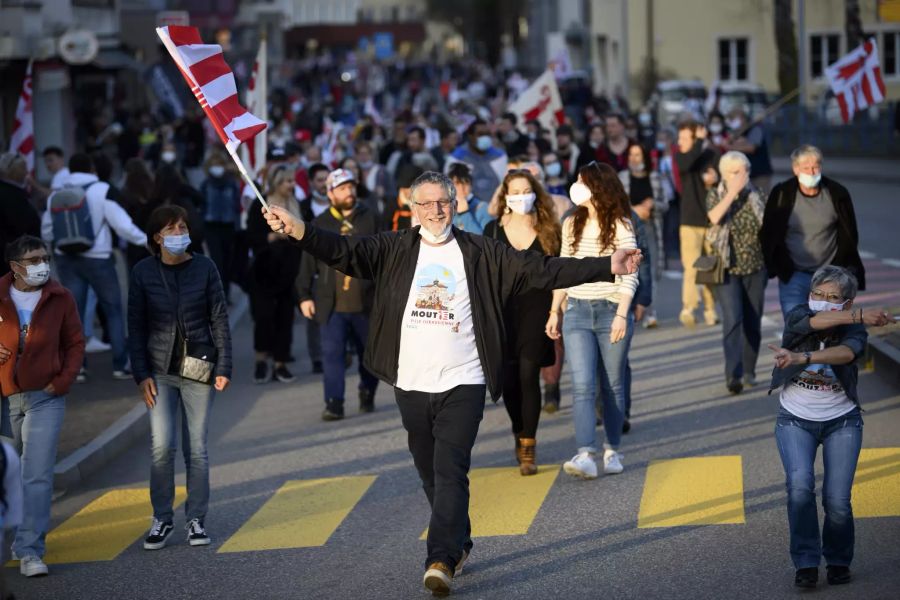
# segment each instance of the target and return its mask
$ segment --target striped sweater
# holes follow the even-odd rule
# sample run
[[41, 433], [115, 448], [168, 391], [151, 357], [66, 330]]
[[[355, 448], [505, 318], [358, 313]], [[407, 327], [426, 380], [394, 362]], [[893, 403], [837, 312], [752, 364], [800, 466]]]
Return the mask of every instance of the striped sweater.
[[[601, 251], [599, 240], [600, 232], [599, 224], [590, 218], [585, 225], [576, 252], [572, 253], [573, 228], [574, 218], [570, 217], [563, 223], [561, 256], [578, 258], [608, 256], [618, 249], [636, 249], [636, 238], [629, 221], [619, 221], [616, 226], [616, 234], [613, 247]], [[618, 304], [624, 297], [630, 298], [634, 296], [638, 283], [637, 273], [623, 276], [616, 276], [614, 283], [602, 282], [585, 283], [568, 289], [567, 293], [570, 298], [589, 300], [605, 299]]]

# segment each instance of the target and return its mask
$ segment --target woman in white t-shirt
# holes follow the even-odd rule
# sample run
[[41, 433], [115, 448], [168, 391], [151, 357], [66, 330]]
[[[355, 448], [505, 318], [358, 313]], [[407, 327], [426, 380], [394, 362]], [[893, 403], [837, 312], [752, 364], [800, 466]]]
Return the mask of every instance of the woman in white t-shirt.
[[[615, 282], [595, 282], [555, 291], [546, 329], [547, 335], [553, 339], [559, 338], [561, 320], [565, 355], [572, 371], [574, 400], [574, 418], [577, 455], [564, 464], [564, 470], [571, 475], [587, 479], [594, 479], [599, 473], [594, 455], [598, 452], [595, 407], [598, 371], [602, 390], [605, 437], [603, 460], [604, 473], [621, 473], [623, 469], [618, 451], [624, 419], [624, 374], [630, 337], [633, 331], [631, 304], [638, 282], [636, 274], [617, 276]], [[616, 173], [609, 165], [593, 162], [579, 169], [578, 180], [570, 187], [570, 197], [577, 207], [563, 223], [561, 255], [579, 258], [612, 255], [617, 249], [636, 249], [635, 231], [630, 219], [630, 201]], [[565, 301], [565, 320], [560, 311]]]
[[[770, 391], [782, 387], [775, 434], [786, 476], [791, 556], [796, 570], [795, 585], [807, 588], [815, 587], [818, 579], [818, 565], [825, 556], [828, 584], [842, 584], [850, 581], [849, 567], [854, 552], [854, 529], [851, 502], [851, 490], [861, 446], [863, 425], [857, 392], [858, 369], [855, 363], [865, 350], [867, 338], [866, 326], [883, 326], [895, 320], [882, 310], [853, 308], [853, 303], [858, 287], [855, 277], [845, 269], [830, 265], [821, 268], [813, 275], [808, 305], [798, 305], [787, 314], [782, 348], [770, 345], [775, 354], [775, 369]], [[823, 449], [825, 471], [822, 492], [825, 515], [824, 528], [820, 535], [816, 502], [814, 465], [819, 444]]]

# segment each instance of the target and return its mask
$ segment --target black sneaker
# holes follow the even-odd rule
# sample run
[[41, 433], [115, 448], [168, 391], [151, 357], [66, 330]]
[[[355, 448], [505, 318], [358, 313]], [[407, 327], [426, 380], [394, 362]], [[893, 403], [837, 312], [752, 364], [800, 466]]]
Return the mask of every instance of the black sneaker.
[[326, 401], [326, 407], [322, 414], [322, 419], [325, 421], [336, 421], [344, 418], [343, 400], [330, 399]]
[[803, 588], [816, 588], [818, 577], [818, 568], [814, 567], [810, 567], [808, 568], [802, 568], [797, 570], [795, 576], [795, 586]]
[[365, 388], [360, 387], [359, 390], [359, 413], [371, 413], [375, 411], [374, 400], [374, 392]]
[[840, 585], [849, 583], [851, 580], [851, 573], [848, 566], [829, 565], [826, 567], [827, 581], [829, 585]]
[[312, 369], [313, 374], [322, 374], [323, 372], [323, 366], [322, 361], [318, 360], [314, 361], [313, 362], [313, 371]]
[[198, 546], [209, 545], [211, 541], [200, 519], [196, 518], [188, 522], [184, 528], [188, 531], [187, 540], [191, 546]]
[[727, 388], [730, 394], [737, 395], [741, 393], [743, 389], [743, 384], [740, 379], [732, 379], [727, 384]]
[[253, 381], [258, 384], [263, 384], [271, 381], [271, 376], [268, 363], [265, 361], [257, 361], [255, 367], [254, 376]]
[[291, 383], [295, 381], [295, 377], [283, 364], [282, 366], [276, 367], [274, 371], [274, 376], [279, 382], [286, 383]]
[[630, 422], [627, 418], [623, 421], [622, 432], [623, 434], [627, 434], [630, 432], [631, 428]]
[[143, 546], [145, 550], [158, 550], [164, 547], [168, 538], [172, 533], [174, 529], [172, 522], [163, 522], [153, 517], [151, 528], [144, 542]]
[[543, 407], [543, 411], [552, 414], [558, 411], [560, 406], [560, 393], [558, 384], [545, 384], [543, 396], [544, 402]]

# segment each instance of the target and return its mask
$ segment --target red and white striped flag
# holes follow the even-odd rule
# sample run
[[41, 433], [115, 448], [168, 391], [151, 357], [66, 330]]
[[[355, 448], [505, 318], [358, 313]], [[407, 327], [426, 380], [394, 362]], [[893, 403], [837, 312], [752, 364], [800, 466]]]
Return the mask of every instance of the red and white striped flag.
[[851, 121], [855, 113], [884, 100], [886, 92], [881, 71], [876, 41], [873, 37], [827, 68], [826, 73], [827, 79], [840, 107], [842, 118], [845, 124]]
[[[258, 116], [263, 121], [267, 121], [267, 59], [266, 40], [263, 36], [260, 45], [247, 91], [245, 96], [247, 108], [250, 113]], [[242, 158], [248, 165], [250, 174], [255, 177], [261, 168], [265, 164], [267, 148], [267, 135], [265, 129], [253, 138], [253, 142], [241, 147]]]
[[25, 157], [29, 174], [34, 171], [34, 126], [32, 106], [32, 62], [29, 61], [15, 115], [15, 120], [10, 141], [10, 151], [20, 153]]
[[542, 126], [552, 131], [564, 122], [565, 114], [553, 71], [548, 69], [540, 76], [509, 106], [508, 110], [517, 115], [519, 123], [523, 124], [533, 120], [540, 122]]
[[266, 123], [248, 111], [240, 104], [233, 72], [225, 61], [221, 46], [216, 44], [204, 44], [196, 27], [172, 25], [155, 29], [158, 35], [181, 71], [185, 79], [228, 150], [233, 153], [241, 143], [249, 140], [268, 127]]

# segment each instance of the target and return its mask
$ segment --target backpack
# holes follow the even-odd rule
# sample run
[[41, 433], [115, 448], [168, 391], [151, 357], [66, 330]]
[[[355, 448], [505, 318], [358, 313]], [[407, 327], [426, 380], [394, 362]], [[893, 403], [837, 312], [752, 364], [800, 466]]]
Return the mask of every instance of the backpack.
[[95, 233], [86, 194], [90, 186], [98, 182], [93, 182], [85, 186], [77, 186], [65, 187], [53, 193], [48, 203], [51, 216], [54, 243], [57, 249], [67, 254], [79, 254], [92, 248], [95, 241]]

